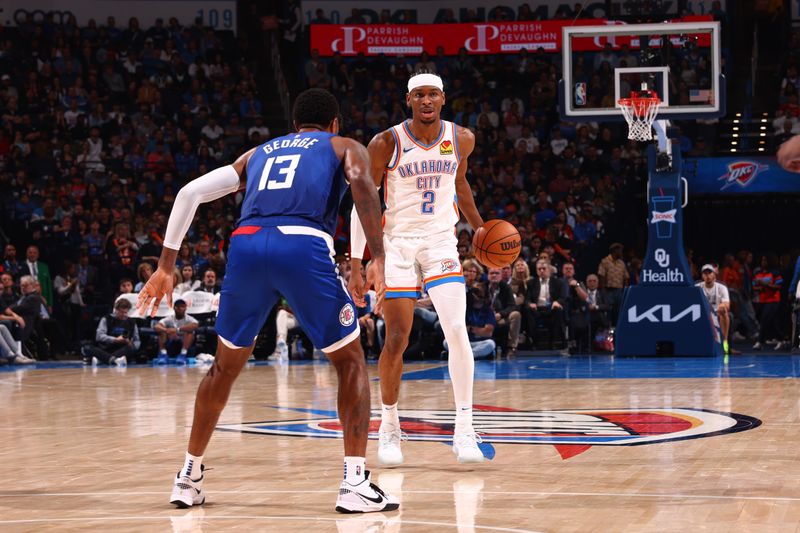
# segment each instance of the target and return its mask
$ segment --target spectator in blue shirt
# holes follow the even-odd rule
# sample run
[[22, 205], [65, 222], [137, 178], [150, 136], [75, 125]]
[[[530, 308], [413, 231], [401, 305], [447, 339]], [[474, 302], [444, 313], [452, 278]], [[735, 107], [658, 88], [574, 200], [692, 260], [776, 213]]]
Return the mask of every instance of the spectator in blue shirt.
[[[492, 337], [496, 324], [495, 314], [488, 302], [484, 285], [480, 283], [475, 283], [470, 290], [466, 315], [466, 324], [474, 358], [491, 358], [495, 355], [496, 344]], [[446, 340], [444, 346], [447, 351], [448, 348]]]

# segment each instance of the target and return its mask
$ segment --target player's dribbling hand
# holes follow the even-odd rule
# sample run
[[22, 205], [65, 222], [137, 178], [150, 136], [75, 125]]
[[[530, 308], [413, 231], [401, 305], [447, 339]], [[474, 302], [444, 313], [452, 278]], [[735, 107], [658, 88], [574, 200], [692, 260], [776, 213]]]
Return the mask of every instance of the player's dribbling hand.
[[354, 302], [357, 306], [362, 308], [366, 306], [365, 294], [368, 288], [365, 288], [363, 277], [359, 271], [353, 269], [349, 278], [348, 285], [348, 289]]
[[386, 288], [385, 283], [385, 262], [383, 258], [378, 258], [371, 261], [367, 271], [367, 290], [371, 287], [375, 290], [377, 298], [374, 308], [374, 312], [378, 314], [382, 314], [382, 305], [384, 300]]
[[777, 158], [780, 165], [786, 170], [794, 172], [800, 172], [800, 135], [793, 137], [781, 145], [777, 153]]
[[169, 307], [172, 308], [173, 304], [172, 300], [173, 288], [173, 278], [172, 273], [167, 273], [159, 267], [151, 276], [145, 285], [140, 291], [137, 302], [137, 310], [140, 316], [144, 316], [149, 307], [151, 310], [150, 317], [154, 317], [163, 297], [166, 296]]

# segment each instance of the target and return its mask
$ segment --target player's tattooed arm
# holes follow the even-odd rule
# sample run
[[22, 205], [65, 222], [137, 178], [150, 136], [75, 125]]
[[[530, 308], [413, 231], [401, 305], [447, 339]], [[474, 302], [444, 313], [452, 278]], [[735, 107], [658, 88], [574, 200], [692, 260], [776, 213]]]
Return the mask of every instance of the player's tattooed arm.
[[474, 149], [475, 143], [475, 138], [473, 133], [469, 129], [459, 126], [457, 128], [457, 141], [459, 164], [456, 179], [456, 190], [459, 208], [473, 229], [479, 228], [484, 222], [477, 208], [471, 188], [466, 178], [466, 174], [468, 169], [468, 158]]

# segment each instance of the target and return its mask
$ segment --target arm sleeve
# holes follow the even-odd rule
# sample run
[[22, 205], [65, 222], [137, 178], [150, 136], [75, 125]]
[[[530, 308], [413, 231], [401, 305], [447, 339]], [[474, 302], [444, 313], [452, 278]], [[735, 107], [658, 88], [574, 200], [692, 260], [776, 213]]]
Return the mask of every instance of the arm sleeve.
[[350, 250], [351, 259], [363, 259], [364, 252], [366, 245], [366, 236], [364, 230], [357, 213], [355, 205], [354, 205], [351, 211], [350, 230], [351, 252]]
[[239, 175], [231, 165], [226, 165], [210, 172], [192, 181], [180, 190], [175, 200], [165, 234], [163, 246], [171, 249], [178, 250], [191, 224], [198, 205], [215, 200], [238, 190], [240, 181]]

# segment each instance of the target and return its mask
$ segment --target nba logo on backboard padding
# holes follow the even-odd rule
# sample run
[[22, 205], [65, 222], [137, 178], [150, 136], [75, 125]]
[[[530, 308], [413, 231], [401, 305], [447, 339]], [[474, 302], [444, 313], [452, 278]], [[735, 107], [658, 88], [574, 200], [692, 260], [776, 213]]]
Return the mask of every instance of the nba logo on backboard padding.
[[575, 84], [574, 97], [575, 102], [575, 106], [586, 106], [586, 83], [581, 82]]

